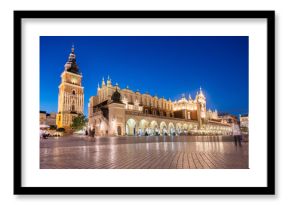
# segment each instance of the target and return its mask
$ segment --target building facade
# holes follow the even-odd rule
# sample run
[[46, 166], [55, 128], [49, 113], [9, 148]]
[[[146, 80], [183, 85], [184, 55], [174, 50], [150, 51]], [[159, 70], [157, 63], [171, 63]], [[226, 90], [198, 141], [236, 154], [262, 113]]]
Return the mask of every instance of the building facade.
[[56, 126], [56, 118], [57, 114], [53, 112], [49, 113], [47, 113], [46, 118], [46, 124], [50, 126]]
[[56, 116], [57, 114], [53, 112], [49, 113], [48, 113], [45, 111], [40, 111], [40, 125], [56, 126], [54, 125], [56, 125]]
[[233, 124], [237, 124], [238, 122], [238, 120], [236, 116], [234, 115], [233, 115], [226, 113], [221, 113], [220, 115], [219, 113], [219, 118], [221, 121], [222, 122], [227, 123], [232, 125]]
[[46, 115], [47, 115], [46, 111], [40, 111], [40, 125], [46, 125]]
[[241, 115], [240, 116], [240, 127], [243, 128], [248, 128], [249, 120], [248, 114], [243, 114]]
[[83, 114], [84, 107], [84, 89], [82, 86], [82, 75], [76, 62], [76, 56], [74, 52], [74, 47], [72, 47], [69, 56], [68, 60], [64, 66], [64, 70], [61, 76], [61, 84], [59, 85], [58, 106], [58, 113], [56, 117], [56, 123], [58, 128], [64, 128], [69, 129], [72, 122], [73, 118], [79, 114]]
[[206, 110], [206, 98], [201, 89], [196, 95], [194, 99], [189, 95], [187, 99], [184, 95], [181, 99], [174, 101], [156, 96], [152, 96], [147, 93], [140, 93], [139, 90], [135, 91], [130, 90], [129, 87], [121, 89], [118, 84], [113, 85], [111, 80], [108, 76], [106, 83], [103, 77], [101, 87], [98, 85], [96, 96], [92, 96], [89, 101], [88, 108], [88, 121], [89, 129], [94, 129], [97, 136], [116, 135], [130, 135], [134, 136], [151, 135], [170, 135], [193, 134], [229, 134], [232, 128], [226, 123], [221, 122], [218, 117], [217, 111]]

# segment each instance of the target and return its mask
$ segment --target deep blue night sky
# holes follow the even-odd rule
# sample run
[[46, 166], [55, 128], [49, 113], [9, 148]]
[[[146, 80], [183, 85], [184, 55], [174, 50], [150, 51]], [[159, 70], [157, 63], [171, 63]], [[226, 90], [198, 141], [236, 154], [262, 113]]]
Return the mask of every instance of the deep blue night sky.
[[205, 37], [171, 36], [161, 37], [157, 36], [131, 37], [119, 37], [115, 36], [97, 37], [52, 37], [48, 37], [40, 37], [40, 109], [49, 112], [57, 112], [58, 94], [58, 87], [61, 81], [60, 76], [64, 69], [64, 65], [68, 58], [72, 44], [74, 44], [78, 64], [83, 75], [83, 83], [85, 94], [85, 103], [84, 107], [86, 116], [89, 97], [96, 94], [98, 82], [101, 84], [102, 77], [110, 76], [114, 85], [117, 81], [120, 87], [124, 88], [128, 85], [130, 89], [134, 90], [139, 89], [142, 94], [147, 91], [152, 95], [156, 94], [160, 97], [170, 98], [173, 100], [180, 98], [182, 94], [191, 94], [193, 98], [201, 86], [207, 98], [207, 108], [216, 109], [221, 112], [228, 112], [234, 114], [241, 114], [248, 113], [248, 36], [234, 37]]

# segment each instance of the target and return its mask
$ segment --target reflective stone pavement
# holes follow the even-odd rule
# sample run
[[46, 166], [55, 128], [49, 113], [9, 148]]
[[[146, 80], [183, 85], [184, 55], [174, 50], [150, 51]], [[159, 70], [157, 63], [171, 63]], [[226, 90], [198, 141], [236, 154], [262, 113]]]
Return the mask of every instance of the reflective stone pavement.
[[231, 137], [180, 136], [172, 137], [155, 136], [105, 137], [97, 137], [94, 139], [84, 136], [69, 136], [69, 137], [42, 139], [40, 141], [40, 168], [43, 169], [248, 169], [248, 143], [243, 142], [241, 146], [236, 146]]

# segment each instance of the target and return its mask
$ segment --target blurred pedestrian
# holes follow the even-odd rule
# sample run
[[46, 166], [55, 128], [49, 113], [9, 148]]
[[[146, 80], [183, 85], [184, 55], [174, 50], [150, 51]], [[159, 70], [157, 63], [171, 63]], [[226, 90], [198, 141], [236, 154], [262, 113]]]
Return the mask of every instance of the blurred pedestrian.
[[42, 140], [44, 133], [44, 132], [41, 128], [40, 130], [40, 137]]
[[95, 135], [95, 129], [93, 128], [91, 132], [91, 137], [94, 137]]
[[240, 128], [238, 123], [237, 122], [233, 122], [232, 129], [232, 134], [234, 138], [235, 145], [236, 147], [238, 143], [240, 147], [241, 145], [242, 147], [241, 140], [242, 138]]

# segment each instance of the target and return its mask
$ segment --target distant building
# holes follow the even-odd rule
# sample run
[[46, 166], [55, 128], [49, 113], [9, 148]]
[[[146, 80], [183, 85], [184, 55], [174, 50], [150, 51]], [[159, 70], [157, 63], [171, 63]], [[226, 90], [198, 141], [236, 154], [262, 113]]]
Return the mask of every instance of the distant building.
[[238, 121], [237, 117], [234, 115], [226, 113], [220, 113], [218, 116], [221, 121], [221, 122], [230, 124], [237, 123]]
[[56, 125], [56, 115], [58, 114], [54, 113], [49, 113], [51, 114], [47, 114], [46, 117], [46, 124], [49, 125]]
[[210, 109], [209, 109], [206, 114], [207, 119], [212, 120], [219, 120], [219, 118], [217, 110], [213, 111]]
[[46, 111], [40, 111], [40, 124], [46, 124]]
[[240, 127], [243, 128], [248, 128], [248, 124], [249, 120], [248, 114], [244, 114], [240, 115]]
[[56, 113], [52, 113], [54, 112], [50, 113], [50, 114], [45, 111], [40, 111], [40, 124], [45, 125], [56, 125]]

